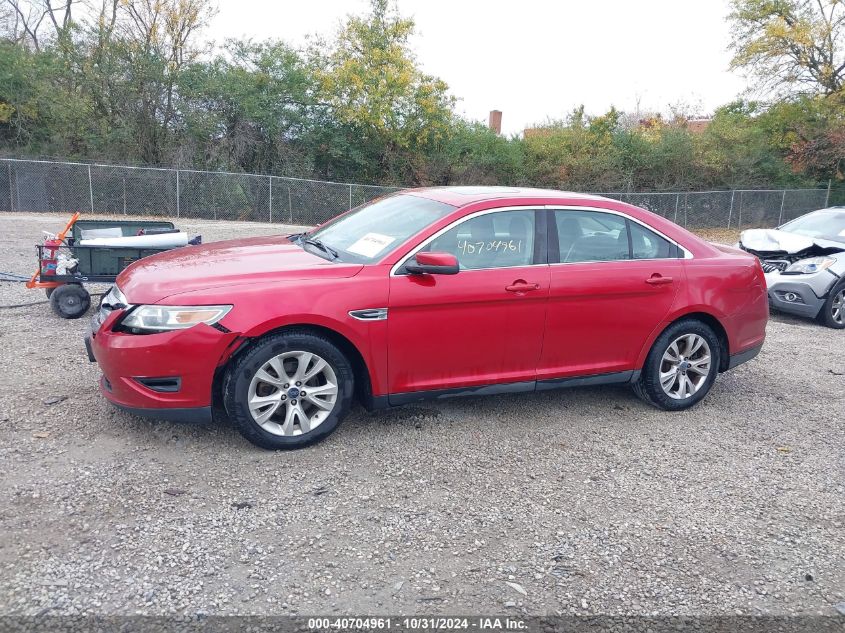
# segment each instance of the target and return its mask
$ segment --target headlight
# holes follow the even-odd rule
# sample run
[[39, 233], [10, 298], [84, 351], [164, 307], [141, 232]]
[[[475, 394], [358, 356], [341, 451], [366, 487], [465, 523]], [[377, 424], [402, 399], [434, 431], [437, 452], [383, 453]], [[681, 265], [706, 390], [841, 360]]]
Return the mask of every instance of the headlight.
[[790, 265], [784, 272], [798, 274], [809, 274], [818, 272], [826, 269], [835, 263], [836, 259], [819, 256], [800, 260]]
[[153, 305], [141, 305], [132, 310], [123, 320], [120, 324], [122, 328], [143, 332], [157, 332], [184, 329], [203, 323], [210, 325], [215, 324], [231, 310], [232, 305], [200, 306], [175, 306]]

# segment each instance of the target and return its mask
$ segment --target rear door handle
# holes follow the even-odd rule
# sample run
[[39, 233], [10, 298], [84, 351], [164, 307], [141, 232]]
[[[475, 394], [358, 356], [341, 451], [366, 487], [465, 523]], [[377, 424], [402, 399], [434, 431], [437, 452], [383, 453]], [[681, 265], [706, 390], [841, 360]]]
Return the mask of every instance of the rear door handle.
[[673, 277], [664, 277], [658, 274], [654, 274], [649, 278], [645, 280], [646, 283], [657, 286], [661, 285], [665, 285], [673, 283]]
[[505, 290], [509, 292], [524, 292], [536, 290], [540, 289], [540, 285], [536, 283], [528, 283], [522, 280], [518, 280], [511, 285], [506, 286]]

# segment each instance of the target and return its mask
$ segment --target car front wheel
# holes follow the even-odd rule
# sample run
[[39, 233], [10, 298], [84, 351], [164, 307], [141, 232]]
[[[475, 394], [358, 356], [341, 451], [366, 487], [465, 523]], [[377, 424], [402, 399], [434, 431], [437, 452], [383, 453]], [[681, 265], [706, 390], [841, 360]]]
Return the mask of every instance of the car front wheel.
[[845, 281], [842, 281], [832, 289], [825, 302], [819, 315], [820, 322], [828, 327], [836, 329], [841, 329], [845, 328]]
[[667, 410], [681, 410], [691, 407], [705, 397], [714, 383], [720, 363], [720, 342], [711, 327], [701, 321], [688, 319], [677, 322], [665, 330], [655, 342], [644, 364], [640, 377], [634, 385], [634, 391], [640, 398], [656, 407]]
[[354, 392], [353, 371], [349, 361], [331, 341], [317, 334], [305, 331], [291, 331], [262, 338], [230, 367], [224, 382], [224, 402], [227, 413], [241, 434], [252, 443], [271, 450], [300, 448], [319, 441], [334, 431], [348, 412]]

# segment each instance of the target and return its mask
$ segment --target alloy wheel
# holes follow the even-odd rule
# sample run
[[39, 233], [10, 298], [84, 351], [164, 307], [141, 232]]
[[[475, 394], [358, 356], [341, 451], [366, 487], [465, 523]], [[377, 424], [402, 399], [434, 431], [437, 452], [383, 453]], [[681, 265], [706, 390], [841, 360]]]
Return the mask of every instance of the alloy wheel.
[[833, 321], [840, 325], [845, 324], [845, 288], [844, 288], [838, 292], [833, 301], [831, 307], [831, 317]]
[[326, 360], [314, 353], [303, 351], [293, 351], [280, 354], [268, 360], [255, 374], [250, 383], [248, 393], [248, 406], [253, 419], [265, 430], [275, 435], [286, 436], [303, 435], [315, 429], [328, 417], [337, 402], [338, 392], [338, 382], [334, 370]]
[[663, 391], [670, 397], [677, 400], [683, 400], [691, 397], [695, 394], [704, 386], [711, 371], [711, 352], [709, 344], [705, 338], [696, 334], [685, 334], [674, 340], [665, 351], [661, 360], [659, 380]]

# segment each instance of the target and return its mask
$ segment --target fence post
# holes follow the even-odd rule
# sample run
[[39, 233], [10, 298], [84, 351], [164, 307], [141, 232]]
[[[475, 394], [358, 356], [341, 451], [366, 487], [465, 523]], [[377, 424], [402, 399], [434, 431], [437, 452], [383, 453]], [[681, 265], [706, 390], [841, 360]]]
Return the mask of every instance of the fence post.
[[734, 199], [736, 191], [737, 190], [732, 190], [731, 193], [731, 197], [729, 210], [729, 214], [727, 226], [726, 228], [730, 230], [732, 215], [733, 208], [734, 206]]
[[14, 212], [14, 196], [13, 192], [12, 179], [11, 162], [7, 163], [9, 181], [10, 203], [10, 211]]
[[176, 213], [178, 219], [180, 216], [180, 173], [178, 169], [176, 171]]
[[269, 182], [269, 222], [272, 223], [272, 176], [268, 176]]
[[677, 219], [679, 202], [679, 194], [680, 193], [676, 194], [676, 202], [674, 211], [673, 222], [677, 223]]
[[743, 198], [743, 190], [740, 190], [739, 208], [738, 211], [738, 219], [737, 228], [742, 231], [741, 217]]
[[127, 210], [126, 189], [126, 180], [125, 175], [122, 179], [123, 183], [123, 214], [127, 216]]
[[824, 207], [828, 207], [831, 190], [831, 187], [832, 179], [829, 179], [828, 184], [827, 190]]
[[348, 209], [352, 209], [352, 184], [349, 184], [349, 200]]
[[289, 211], [290, 219], [290, 223], [293, 224], [292, 200], [291, 193], [290, 182], [289, 180], [288, 189]]
[[784, 189], [782, 197], [782, 203], [781, 203], [779, 216], [777, 226], [781, 226], [782, 220], [784, 209], [785, 201], [786, 189]]
[[93, 191], [92, 180], [91, 168], [90, 163], [87, 168], [88, 172], [89, 184], [89, 190], [90, 208], [92, 213], [94, 213]]

